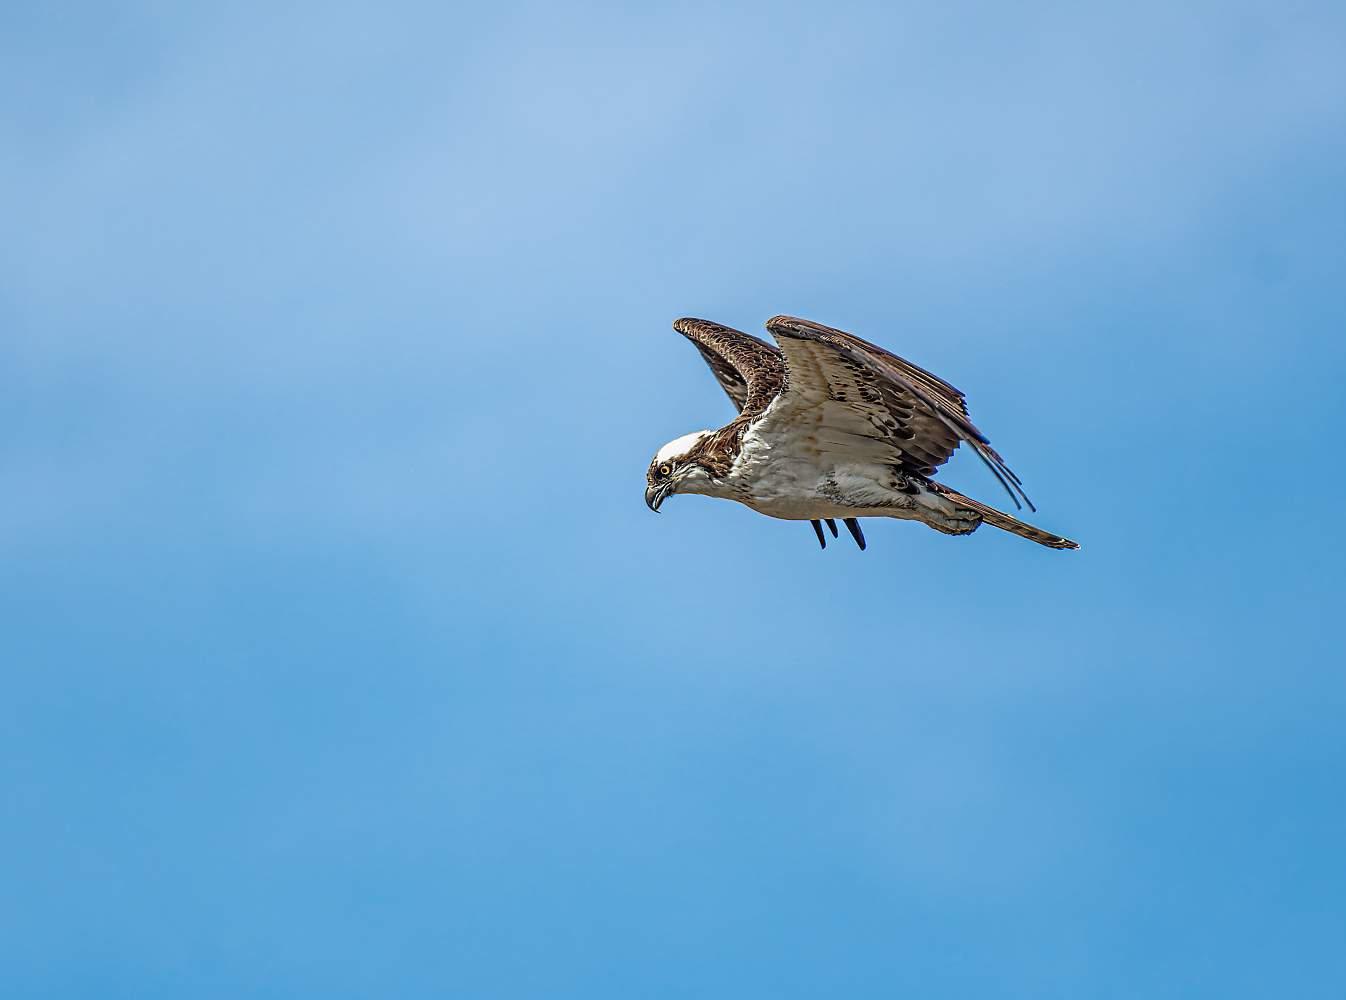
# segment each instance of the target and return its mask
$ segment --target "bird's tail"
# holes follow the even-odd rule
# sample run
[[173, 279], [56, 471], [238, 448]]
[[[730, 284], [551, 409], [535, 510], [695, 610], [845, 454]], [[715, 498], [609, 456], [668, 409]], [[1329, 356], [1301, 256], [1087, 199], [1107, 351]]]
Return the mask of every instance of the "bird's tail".
[[941, 484], [931, 482], [925, 487], [973, 511], [980, 516], [981, 521], [1043, 545], [1059, 549], [1076, 549], [1080, 547], [1076, 542], [1050, 533], [1018, 520], [1010, 516], [958, 493]]

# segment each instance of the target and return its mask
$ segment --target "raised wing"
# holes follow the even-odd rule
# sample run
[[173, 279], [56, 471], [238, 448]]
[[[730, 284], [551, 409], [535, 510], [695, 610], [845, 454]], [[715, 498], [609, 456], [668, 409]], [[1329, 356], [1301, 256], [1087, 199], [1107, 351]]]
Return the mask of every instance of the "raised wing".
[[692, 341], [741, 415], [751, 417], [759, 415], [779, 392], [785, 381], [785, 364], [780, 350], [756, 337], [709, 321], [687, 317], [676, 320], [673, 325], [677, 331]]
[[784, 421], [812, 413], [809, 432], [824, 447], [865, 460], [887, 462], [906, 472], [927, 476], [949, 459], [961, 440], [969, 443], [1019, 505], [1019, 498], [1034, 510], [1019, 481], [968, 418], [963, 394], [953, 386], [907, 361], [857, 337], [801, 319], [778, 315], [765, 324], [780, 346], [788, 369], [788, 387], [777, 410]]

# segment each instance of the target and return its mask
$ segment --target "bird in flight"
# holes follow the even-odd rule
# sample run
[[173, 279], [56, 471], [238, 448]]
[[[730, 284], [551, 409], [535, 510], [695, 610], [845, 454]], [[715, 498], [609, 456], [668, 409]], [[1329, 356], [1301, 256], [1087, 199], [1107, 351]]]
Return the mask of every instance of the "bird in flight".
[[837, 536], [835, 520], [841, 518], [861, 549], [866, 548], [858, 517], [887, 517], [916, 520], [950, 535], [969, 534], [984, 522], [1043, 545], [1061, 549], [1079, 549], [1078, 543], [1031, 526], [933, 481], [934, 473], [965, 440], [1002, 483], [1018, 508], [1034, 509], [1019, 481], [968, 418], [963, 394], [953, 386], [903, 359], [850, 334], [798, 318], [778, 315], [765, 324], [778, 346], [705, 319], [681, 318], [672, 325], [693, 342], [740, 414], [718, 431], [702, 430], [675, 439], [659, 449], [647, 471], [646, 502], [654, 512], [673, 493], [692, 493], [739, 501], [757, 512], [781, 519], [811, 521], [822, 548], [826, 547], [823, 523]]

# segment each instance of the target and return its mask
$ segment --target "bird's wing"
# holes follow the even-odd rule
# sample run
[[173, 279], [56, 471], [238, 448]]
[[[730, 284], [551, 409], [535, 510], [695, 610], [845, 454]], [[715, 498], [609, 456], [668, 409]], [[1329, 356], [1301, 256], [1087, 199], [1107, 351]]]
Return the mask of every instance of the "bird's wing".
[[692, 341], [739, 412], [750, 417], [760, 415], [779, 392], [785, 380], [785, 364], [780, 350], [756, 337], [709, 321], [692, 318], [680, 318], [673, 323], [675, 330]]
[[771, 418], [801, 424], [820, 450], [860, 460], [877, 461], [925, 477], [949, 459], [961, 440], [969, 443], [1019, 505], [1019, 497], [1033, 509], [1018, 480], [968, 417], [963, 394], [953, 386], [907, 361], [857, 337], [801, 319], [778, 315], [765, 324], [780, 346], [788, 369], [787, 388]]

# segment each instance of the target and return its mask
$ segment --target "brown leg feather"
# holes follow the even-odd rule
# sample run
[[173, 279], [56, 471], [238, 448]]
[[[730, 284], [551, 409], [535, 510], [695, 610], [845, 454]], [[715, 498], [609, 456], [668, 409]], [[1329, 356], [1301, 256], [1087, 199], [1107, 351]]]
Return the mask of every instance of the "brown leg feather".
[[931, 482], [926, 487], [979, 514], [983, 522], [1046, 546], [1059, 549], [1076, 549], [1080, 547], [1076, 542], [1050, 533], [1020, 521], [1010, 516], [962, 495], [943, 485]]

